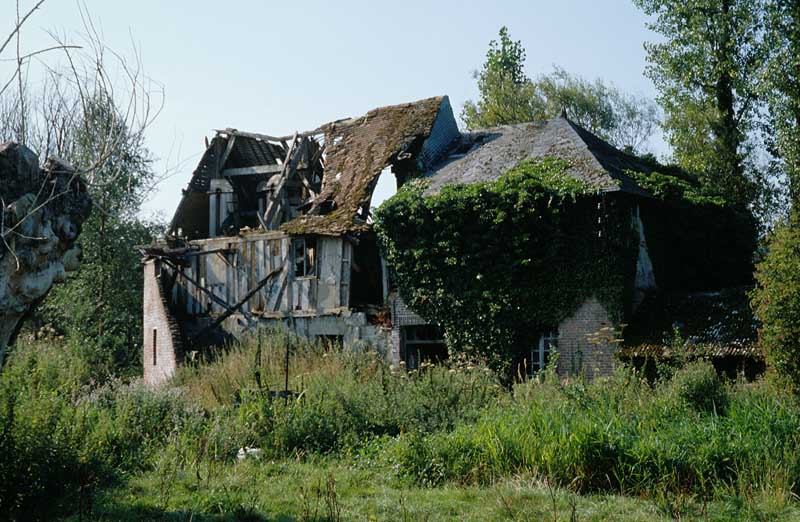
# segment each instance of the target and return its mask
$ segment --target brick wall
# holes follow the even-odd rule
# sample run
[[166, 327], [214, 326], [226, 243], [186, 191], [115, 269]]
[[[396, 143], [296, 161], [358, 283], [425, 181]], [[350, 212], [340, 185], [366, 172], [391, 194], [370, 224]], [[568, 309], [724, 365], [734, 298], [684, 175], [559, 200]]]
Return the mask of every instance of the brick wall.
[[[557, 372], [562, 376], [581, 374], [591, 377], [609, 375], [613, 372], [616, 360], [614, 354], [616, 344], [608, 342], [611, 330], [614, 326], [607, 311], [597, 299], [591, 298], [584, 302], [574, 314], [559, 325], [559, 339], [558, 344], [559, 358], [557, 364]], [[599, 333], [605, 335], [591, 335]]]
[[[170, 312], [165, 299], [161, 281], [159, 263], [152, 259], [145, 262], [144, 267], [143, 320], [144, 337], [143, 342], [143, 355], [144, 381], [149, 384], [156, 385], [168, 380], [173, 374], [182, 357], [180, 342], [180, 335], [177, 323]], [[156, 352], [154, 357], [154, 347]]]
[[401, 331], [401, 326], [418, 325], [423, 325], [428, 323], [420, 317], [408, 307], [399, 295], [396, 292], [389, 295], [387, 301], [390, 310], [392, 327], [390, 347], [387, 351], [389, 361], [394, 364], [399, 364], [402, 359], [401, 354], [401, 346], [402, 342]]

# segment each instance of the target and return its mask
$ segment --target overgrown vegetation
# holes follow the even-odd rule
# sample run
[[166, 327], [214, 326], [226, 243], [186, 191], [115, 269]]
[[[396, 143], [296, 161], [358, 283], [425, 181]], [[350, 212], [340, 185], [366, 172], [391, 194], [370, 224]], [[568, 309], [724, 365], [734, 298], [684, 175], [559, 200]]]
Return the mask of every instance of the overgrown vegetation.
[[[287, 520], [454, 520], [459, 516], [525, 520], [524, 513], [575, 520], [615, 516], [638, 520], [674, 517], [725, 520], [759, 519], [799, 514], [794, 495], [800, 474], [800, 408], [790, 395], [768, 383], [740, 384], [721, 382], [707, 362], [691, 365], [652, 386], [627, 369], [606, 380], [558, 382], [552, 369], [539, 379], [508, 388], [500, 386], [495, 372], [466, 362], [448, 367], [429, 366], [413, 373], [393, 368], [374, 352], [330, 351], [285, 334], [271, 334], [233, 346], [215, 361], [185, 368], [169, 388], [155, 389], [116, 381], [93, 387], [82, 361], [55, 347], [32, 345], [16, 350], [0, 378], [3, 402], [0, 406], [0, 516], [14, 520], [50, 520], [72, 514], [75, 520], [266, 520], [282, 516]], [[283, 390], [286, 341], [289, 345], [289, 398], [270, 393]], [[236, 463], [244, 447], [259, 455]], [[610, 494], [639, 497], [644, 500], [593, 496]]]
[[770, 237], [768, 243], [768, 253], [758, 265], [756, 274], [757, 286], [752, 293], [753, 306], [757, 318], [761, 321], [760, 340], [770, 365], [791, 384], [795, 391], [800, 391], [800, 301], [800, 216], [794, 211], [792, 217], [786, 222], [777, 227]]
[[451, 351], [487, 358], [494, 368], [511, 369], [525, 348], [532, 346], [539, 332], [553, 329], [588, 297], [598, 297], [611, 312], [621, 316], [624, 285], [635, 268], [634, 241], [626, 207], [612, 197], [602, 197], [602, 206], [584, 183], [567, 174], [568, 163], [554, 158], [538, 161], [525, 160], [495, 181], [443, 187], [438, 194], [427, 194], [424, 182], [409, 183], [376, 212], [375, 227], [404, 299], [420, 316], [443, 327]]

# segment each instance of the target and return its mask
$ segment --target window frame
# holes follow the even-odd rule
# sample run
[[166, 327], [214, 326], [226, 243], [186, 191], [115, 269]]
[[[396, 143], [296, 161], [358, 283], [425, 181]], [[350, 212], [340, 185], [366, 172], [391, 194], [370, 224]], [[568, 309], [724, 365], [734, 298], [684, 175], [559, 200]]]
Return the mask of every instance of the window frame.
[[558, 329], [552, 329], [539, 334], [536, 345], [532, 348], [530, 358], [530, 375], [532, 376], [546, 368], [549, 363], [552, 353], [558, 350], [558, 344], [560, 336]]
[[[317, 258], [316, 251], [317, 243], [316, 238], [297, 237], [292, 239], [293, 274], [295, 279], [312, 279], [317, 277]], [[302, 270], [298, 273], [298, 268], [300, 261], [302, 264]], [[303, 253], [299, 259], [298, 256], [299, 252]]]

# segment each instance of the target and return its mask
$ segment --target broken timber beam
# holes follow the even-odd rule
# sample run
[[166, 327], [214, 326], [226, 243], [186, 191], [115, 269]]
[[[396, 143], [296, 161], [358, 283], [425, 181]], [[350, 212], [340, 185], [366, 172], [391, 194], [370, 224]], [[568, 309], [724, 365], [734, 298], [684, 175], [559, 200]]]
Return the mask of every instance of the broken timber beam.
[[263, 174], [274, 174], [281, 173], [283, 169], [283, 165], [273, 164], [268, 165], [262, 165], [250, 167], [232, 168], [222, 170], [221, 175], [225, 177], [244, 175]]
[[[226, 319], [238, 311], [262, 288], [277, 274], [282, 271], [283, 267], [280, 267], [273, 270], [264, 278], [260, 281], [238, 302], [218, 317], [213, 322], [202, 329], [190, 339], [190, 343], [192, 343], [221, 324]], [[252, 320], [248, 317], [248, 321]]]
[[[184, 272], [180, 272], [180, 277], [182, 277], [192, 284], [206, 295], [213, 301], [221, 307], [226, 310], [226, 312], [231, 310], [231, 306], [225, 301], [214, 294], [194, 279], [189, 276]], [[171, 266], [173, 270], [177, 273], [179, 272], [177, 267], [169, 261], [163, 260], [167, 265]], [[243, 315], [250, 321], [252, 318], [249, 313], [243, 311]]]
[[222, 173], [223, 168], [229, 157], [233, 149], [236, 139], [236, 135], [229, 137], [226, 147], [222, 155], [219, 159], [218, 168], [218, 172]]
[[277, 210], [277, 201], [286, 182], [290, 174], [294, 169], [293, 162], [298, 143], [298, 133], [295, 134], [287, 151], [286, 158], [283, 164], [279, 181], [274, 190], [270, 195], [265, 212], [264, 220], [267, 225], [271, 225]]
[[[258, 133], [246, 132], [233, 129], [227, 129], [223, 130], [215, 129], [215, 132], [219, 134], [225, 134], [231, 136], [239, 136], [264, 141], [268, 141], [278, 143], [287, 141], [293, 138], [293, 135], [277, 137]], [[324, 132], [322, 128], [318, 128], [314, 130], [301, 133], [294, 133], [301, 138], [303, 138], [318, 135]]]

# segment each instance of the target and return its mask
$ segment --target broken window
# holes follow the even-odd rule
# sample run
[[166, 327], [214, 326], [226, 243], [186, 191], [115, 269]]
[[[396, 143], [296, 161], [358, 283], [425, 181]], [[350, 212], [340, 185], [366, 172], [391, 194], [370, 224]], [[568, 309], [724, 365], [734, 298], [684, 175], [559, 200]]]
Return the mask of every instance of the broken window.
[[215, 237], [219, 235], [222, 221], [221, 212], [222, 214], [222, 191], [219, 189], [217, 189], [214, 196], [214, 203], [215, 207], [214, 218], [215, 216], [213, 235], [212, 237]]
[[547, 365], [550, 359], [551, 354], [557, 350], [558, 344], [559, 334], [557, 330], [553, 330], [544, 333], [539, 336], [538, 342], [531, 352], [531, 359], [530, 370], [532, 374], [544, 369]]
[[293, 240], [294, 260], [295, 267], [294, 272], [295, 277], [312, 277], [316, 275], [315, 271], [316, 265], [316, 257], [315, 253], [316, 249], [316, 242], [315, 238], [297, 238]]
[[412, 326], [403, 326], [401, 330], [403, 349], [403, 359], [408, 370], [419, 368], [420, 364], [424, 362], [430, 362], [437, 363], [448, 359], [448, 353], [441, 329], [434, 325], [414, 325]]

